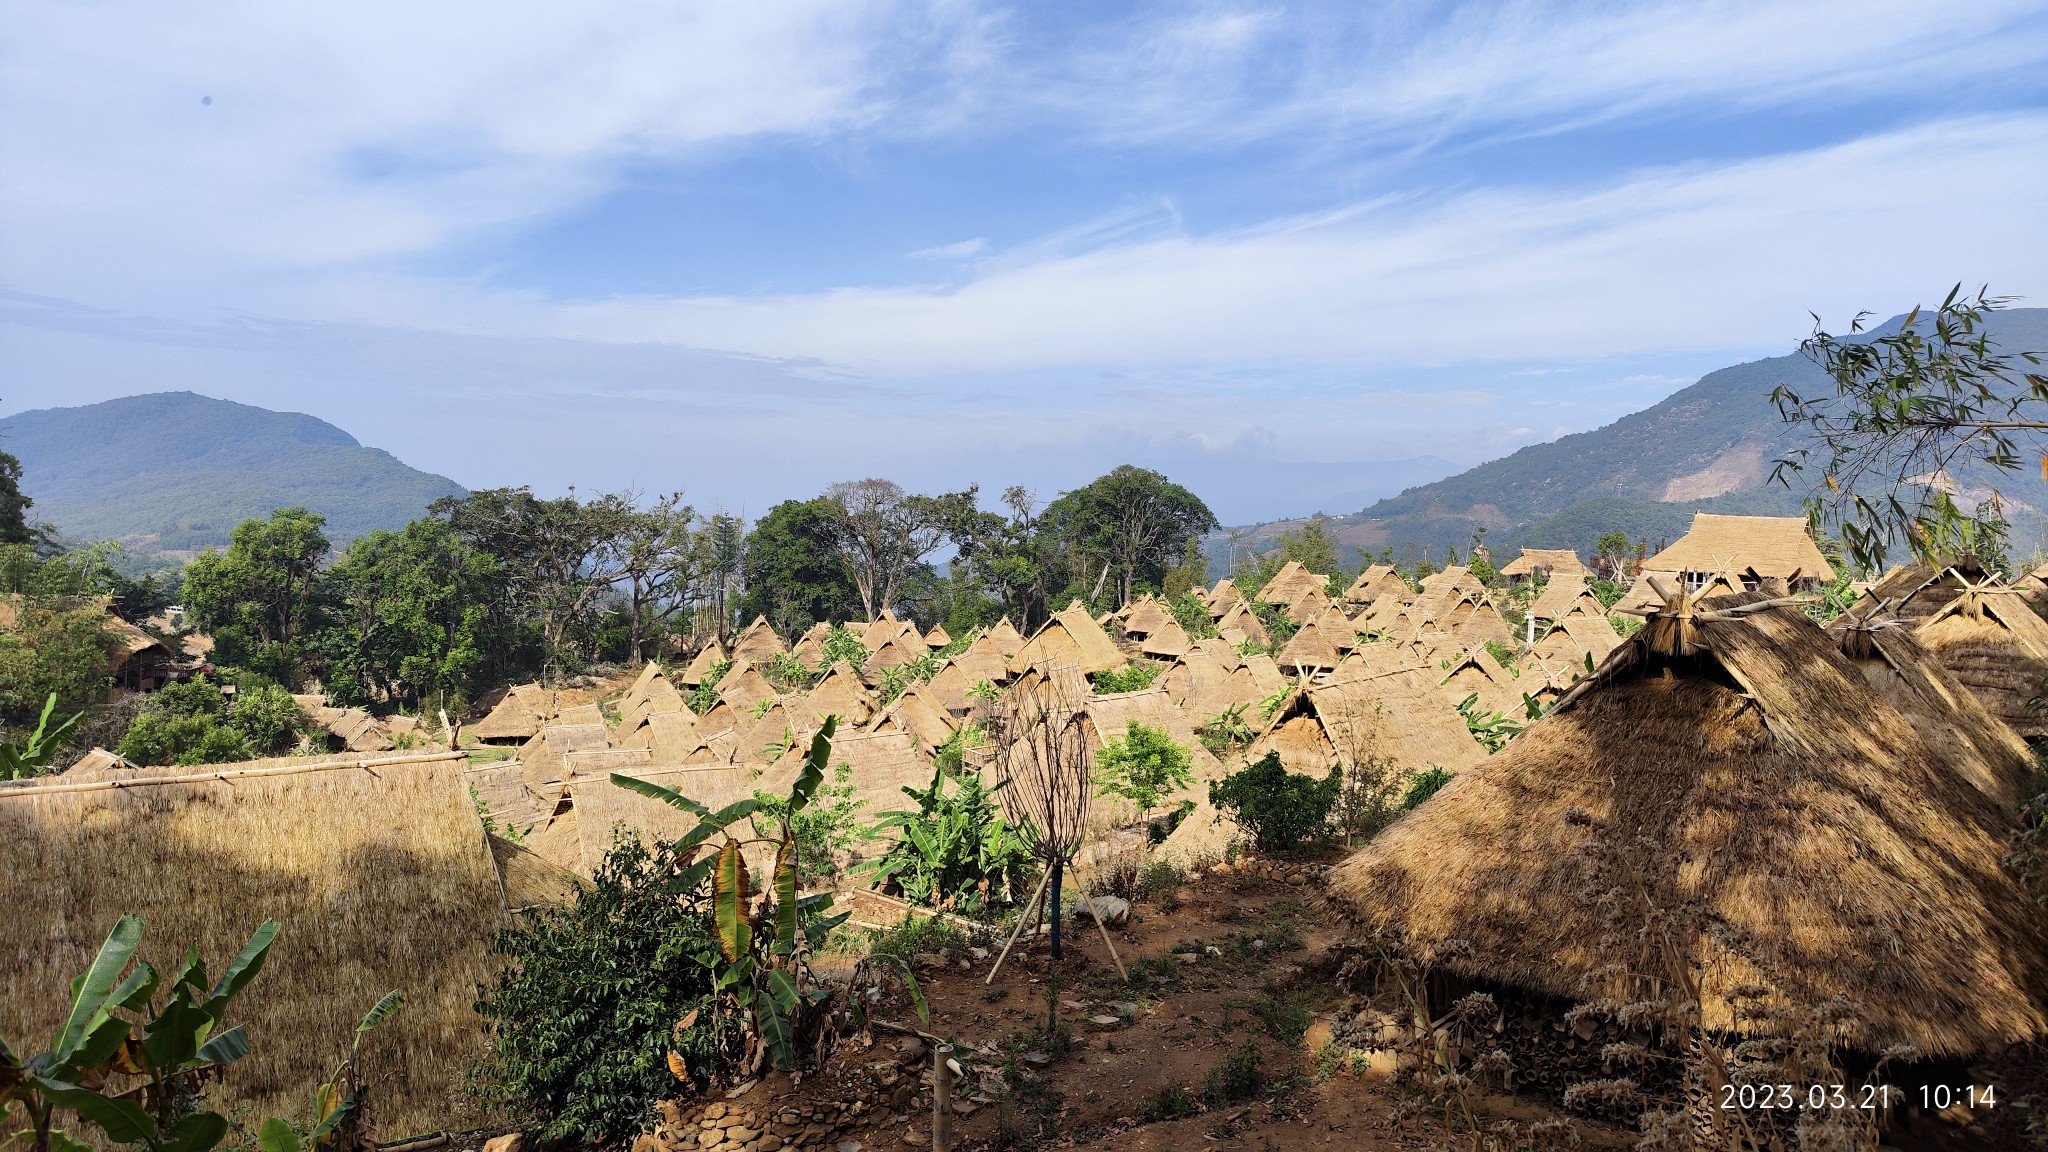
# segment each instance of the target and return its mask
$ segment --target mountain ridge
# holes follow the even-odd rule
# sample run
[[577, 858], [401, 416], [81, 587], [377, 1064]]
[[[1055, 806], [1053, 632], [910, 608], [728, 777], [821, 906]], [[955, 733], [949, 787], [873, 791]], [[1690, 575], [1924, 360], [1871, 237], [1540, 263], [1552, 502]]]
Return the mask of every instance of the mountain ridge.
[[285, 412], [179, 391], [140, 394], [77, 407], [36, 409], [0, 419], [0, 446], [23, 462], [23, 491], [35, 501], [32, 517], [53, 524], [65, 538], [82, 541], [116, 540], [135, 553], [186, 554], [225, 543], [236, 524], [279, 507], [301, 505], [327, 516], [329, 537], [340, 544], [379, 528], [396, 528], [419, 515], [433, 499], [467, 491], [446, 477], [414, 469], [384, 450], [368, 447], [340, 427], [305, 413]]
[[[1589, 555], [1599, 534], [1617, 529], [1654, 545], [1684, 533], [1695, 511], [1767, 515], [1800, 515], [1804, 492], [1769, 482], [1774, 462], [1799, 442], [1802, 431], [1781, 421], [1769, 394], [1781, 383], [1807, 391], [1828, 383], [1821, 370], [1796, 352], [1719, 368], [1651, 406], [1600, 427], [1524, 448], [1432, 483], [1420, 485], [1327, 523], [1338, 544], [1371, 552], [1386, 548], [1443, 555], [1448, 548], [1467, 549], [1480, 531], [1496, 556], [1512, 556], [1519, 547], [1574, 548]], [[2022, 554], [2048, 537], [2048, 486], [2025, 470], [1997, 478], [2000, 490], [2018, 498], [2012, 513], [2015, 554]], [[1989, 326], [1994, 339], [2007, 352], [2048, 351], [2048, 307], [1998, 311]], [[1241, 530], [1254, 547], [1303, 519], [1249, 525]], [[1871, 330], [1872, 335], [1897, 330], [1903, 315]]]

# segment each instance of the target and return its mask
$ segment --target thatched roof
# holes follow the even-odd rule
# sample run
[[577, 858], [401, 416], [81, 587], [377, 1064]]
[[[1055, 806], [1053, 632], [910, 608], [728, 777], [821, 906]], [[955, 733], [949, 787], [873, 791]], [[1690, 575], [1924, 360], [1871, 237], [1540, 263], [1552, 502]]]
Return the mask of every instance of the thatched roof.
[[2018, 591], [1988, 582], [1968, 588], [1917, 626], [1918, 639], [1937, 660], [1976, 695], [1985, 707], [2024, 737], [2048, 736], [2048, 715], [2029, 703], [2048, 693], [2048, 622], [2037, 615]]
[[609, 732], [602, 723], [588, 724], [549, 724], [520, 748], [519, 760], [523, 767], [522, 776], [526, 786], [544, 810], [550, 810], [561, 794], [562, 782], [568, 777], [564, 757], [572, 752], [606, 749], [609, 745]]
[[[1690, 608], [1656, 616], [1589, 680], [1496, 756], [1468, 770], [1337, 868], [1330, 889], [1339, 906], [1364, 925], [1390, 933], [1415, 958], [1468, 976], [1581, 1000], [1610, 990], [1599, 983], [1611, 963], [1645, 970], [1639, 908], [1645, 898], [1677, 918], [1679, 951], [1702, 981], [1706, 1025], [1740, 1031], [1727, 1002], [1739, 987], [1760, 986], [1777, 1003], [1814, 1008], [1838, 997], [1855, 1003], [1850, 1045], [1870, 1052], [1907, 1042], [1929, 1057], [1971, 1055], [2040, 1036], [2048, 1027], [2037, 998], [2048, 985], [2048, 942], [2038, 909], [2000, 867], [2006, 817], [1996, 804], [1968, 785], [1807, 618], [1783, 607], [1727, 615]], [[1706, 602], [1707, 610], [1764, 600], [1754, 596]], [[1594, 897], [1619, 887], [1627, 899], [1613, 906]]]
[[803, 634], [791, 648], [791, 655], [807, 668], [815, 668], [823, 658], [825, 643], [831, 631], [831, 623], [821, 621], [815, 624]]
[[1564, 575], [1551, 578], [1529, 608], [1529, 613], [1540, 620], [1555, 621], [1567, 614], [1582, 597], [1590, 596], [1587, 578], [1575, 575]]
[[1848, 615], [1860, 618], [1897, 619], [1916, 624], [1935, 614], [1959, 596], [1965, 589], [1996, 580], [1972, 557], [1963, 557], [1936, 566], [1920, 559], [1892, 568], [1868, 590], [1867, 594], [1850, 607]]
[[1299, 562], [1289, 561], [1256, 593], [1255, 600], [1291, 606], [1302, 596], [1313, 589], [1327, 592], [1328, 577], [1310, 572]]
[[700, 686], [711, 673], [714, 664], [725, 661], [728, 657], [724, 649], [714, 638], [701, 649], [685, 670], [677, 679], [680, 684], [692, 688]]
[[1738, 516], [1696, 512], [1690, 531], [1644, 563], [1644, 569], [1661, 572], [1728, 572], [1789, 580], [1802, 577], [1830, 581], [1836, 574], [1811, 537], [1808, 522], [1804, 517]]
[[736, 661], [731, 671], [715, 686], [720, 699], [744, 715], [763, 699], [775, 697], [777, 693], [772, 684], [749, 661]]
[[1563, 575], [1590, 578], [1593, 574], [1580, 560], [1576, 552], [1570, 549], [1534, 549], [1523, 547], [1518, 557], [1499, 569], [1500, 575], [1512, 577], [1533, 576], [1541, 573], [1554, 581]]
[[1246, 641], [1263, 646], [1271, 644], [1270, 635], [1257, 617], [1244, 602], [1240, 601], [1228, 608], [1217, 622], [1216, 626], [1220, 636], [1242, 643]]
[[929, 682], [933, 702], [954, 713], [963, 713], [969, 710], [968, 691], [979, 683], [999, 684], [1008, 678], [1005, 660], [994, 652], [993, 645], [983, 648], [985, 637], [971, 645], [967, 651], [946, 662]]
[[764, 616], [758, 616], [734, 641], [732, 655], [735, 660], [743, 660], [759, 664], [788, 651], [782, 638], [767, 621]]
[[2009, 810], [2016, 810], [2033, 771], [2033, 757], [2023, 738], [1995, 716], [1921, 644], [1911, 626], [1899, 621], [1854, 621], [1843, 615], [1830, 627], [1844, 655], [1861, 670], [1874, 692], [1905, 717], [1964, 779]]
[[1455, 709], [1465, 698], [1477, 696], [1476, 706], [1481, 715], [1500, 714], [1516, 718], [1523, 716], [1519, 692], [1514, 688], [1512, 677], [1499, 669], [1499, 665], [1473, 652], [1467, 652], [1452, 662], [1451, 668], [1443, 670], [1438, 682], [1439, 694]]
[[1375, 564], [1368, 567], [1344, 593], [1344, 601], [1359, 606], [1369, 606], [1388, 596], [1405, 596], [1410, 591], [1406, 583], [1391, 566]]
[[910, 663], [922, 657], [926, 652], [921, 639], [914, 632], [890, 637], [872, 652], [863, 664], [861, 675], [868, 684], [879, 683], [882, 675], [887, 669]]
[[1161, 731], [1184, 746], [1197, 743], [1192, 725], [1202, 717], [1192, 718], [1172, 700], [1170, 694], [1156, 684], [1148, 689], [1107, 695], [1091, 694], [1087, 699], [1083, 710], [1084, 727], [1092, 732], [1098, 747], [1110, 740], [1122, 738], [1132, 722]]
[[1346, 763], [1376, 747], [1380, 755], [1392, 756], [1400, 768], [1418, 771], [1432, 765], [1459, 772], [1486, 759], [1486, 750], [1475, 741], [1455, 707], [1438, 692], [1435, 677], [1418, 670], [1404, 670], [1383, 674], [1340, 677], [1310, 690], [1308, 700], [1335, 750]]
[[[1337, 668], [1341, 658], [1333, 638], [1313, 620], [1298, 629], [1274, 660], [1280, 671], [1304, 674]], [[1351, 638], [1347, 627], [1344, 638], [1348, 643]]]
[[1123, 630], [1127, 635], [1143, 638], [1169, 625], [1174, 624], [1174, 619], [1157, 600], [1147, 594], [1128, 606], [1128, 614], [1124, 617]]
[[1006, 616], [984, 634], [1002, 653], [1006, 659], [1023, 648], [1025, 640]]
[[503, 917], [498, 875], [464, 781], [459, 752], [418, 755], [285, 758], [216, 766], [127, 769], [100, 781], [68, 782], [61, 776], [0, 788], [0, 875], [8, 876], [7, 914], [0, 922], [0, 969], [10, 994], [0, 1000], [0, 1034], [20, 1043], [53, 1034], [68, 1003], [62, 989], [87, 966], [121, 913], [138, 913], [147, 925], [140, 958], [169, 974], [193, 945], [216, 971], [267, 917], [283, 925], [265, 970], [236, 1001], [231, 1022], [247, 1025], [255, 1048], [208, 1091], [218, 1109], [246, 1105], [253, 1115], [297, 1115], [309, 1086], [325, 1080], [354, 1035], [356, 1020], [386, 992], [402, 988], [407, 1007], [363, 1040], [365, 1065], [376, 1069], [379, 1128], [395, 1136], [445, 1127], [450, 1094], [486, 1046], [483, 1021], [473, 1012], [477, 986], [492, 975], [485, 949]]
[[497, 871], [501, 896], [501, 907], [509, 913], [565, 904], [573, 899], [583, 886], [579, 877], [521, 844], [492, 833], [488, 838], [488, 846]]
[[898, 731], [910, 735], [924, 755], [931, 755], [954, 735], [955, 727], [943, 703], [934, 703], [929, 685], [912, 684], [875, 719], [871, 730], [878, 732]]
[[544, 720], [534, 698], [540, 694], [539, 685], [520, 685], [508, 691], [486, 717], [468, 729], [469, 734], [486, 743], [516, 743], [526, 740], [536, 733]]
[[1288, 613], [1293, 618], [1304, 622], [1319, 616], [1331, 610], [1334, 604], [1324, 587], [1314, 586], [1301, 591], [1287, 606]]
[[1100, 626], [1077, 601], [1050, 620], [1028, 643], [1009, 659], [1008, 670], [1014, 675], [1034, 666], [1048, 667], [1072, 665], [1085, 675], [1120, 667], [1127, 662]]
[[808, 694], [810, 708], [821, 716], [828, 714], [839, 716], [843, 724], [850, 727], [866, 723], [876, 711], [874, 698], [860, 678], [843, 659], [832, 666]]
[[117, 754], [95, 746], [59, 774], [73, 781], [104, 778], [106, 774], [119, 770], [137, 768]]
[[925, 634], [924, 641], [930, 648], [937, 649], [946, 647], [952, 643], [952, 638], [942, 625], [934, 624], [932, 628]]
[[1641, 614], [1661, 608], [1665, 596], [1655, 590], [1659, 584], [1669, 593], [1677, 593], [1684, 587], [1682, 574], [1671, 571], [1645, 571], [1637, 576], [1632, 584], [1612, 607], [1611, 611], [1628, 614]]
[[1175, 620], [1168, 618], [1163, 624], [1145, 636], [1139, 646], [1142, 653], [1149, 656], [1168, 658], [1176, 658], [1185, 653], [1192, 646], [1187, 634]]
[[1205, 598], [1210, 610], [1212, 617], [1220, 617], [1230, 608], [1243, 600], [1243, 595], [1231, 578], [1227, 577], [1217, 583]]

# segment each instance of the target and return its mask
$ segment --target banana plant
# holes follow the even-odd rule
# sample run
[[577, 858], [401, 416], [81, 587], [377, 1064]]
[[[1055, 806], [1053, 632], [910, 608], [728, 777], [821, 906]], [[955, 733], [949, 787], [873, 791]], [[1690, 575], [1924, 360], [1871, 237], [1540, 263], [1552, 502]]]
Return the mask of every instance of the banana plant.
[[[760, 836], [746, 820], [762, 810], [758, 799], [746, 798], [714, 812], [701, 803], [661, 785], [614, 773], [611, 782], [692, 814], [698, 823], [675, 844], [679, 855], [686, 855], [722, 835], [723, 843], [690, 863], [671, 884], [671, 894], [694, 901], [708, 896], [715, 943], [696, 956], [712, 973], [714, 989], [725, 1005], [747, 1023], [756, 1071], [764, 1058], [785, 1069], [795, 1066], [796, 1034], [830, 994], [811, 979], [807, 956], [848, 914], [827, 915], [831, 894], [802, 895], [793, 815], [810, 804], [825, 779], [838, 718], [825, 717], [779, 817], [776, 836]], [[773, 864], [768, 892], [756, 893], [744, 853], [752, 845], [769, 845]], [[765, 895], [767, 904], [758, 926], [753, 909], [756, 895]]]
[[50, 693], [47, 698], [36, 727], [22, 743], [0, 743], [0, 780], [26, 779], [44, 773], [61, 744], [85, 716], [82, 711], [51, 725], [57, 702], [56, 693]]
[[[142, 917], [127, 913], [119, 919], [86, 972], [72, 981], [70, 1010], [47, 1050], [22, 1060], [0, 1041], [0, 1121], [19, 1102], [31, 1125], [23, 1133], [32, 1152], [88, 1152], [91, 1146], [54, 1124], [59, 1112], [68, 1112], [98, 1129], [114, 1144], [140, 1144], [152, 1152], [208, 1152], [227, 1134], [228, 1120], [214, 1111], [186, 1110], [198, 1087], [222, 1068], [246, 1056], [250, 1049], [244, 1027], [220, 1028], [230, 1004], [260, 972], [280, 926], [266, 920], [214, 982], [194, 947], [167, 983], [150, 964], [133, 962], [145, 929]], [[103, 1090], [115, 1074], [143, 1078], [139, 1086], [114, 1094]], [[167, 987], [170, 995], [161, 1010], [155, 1007], [156, 994]], [[116, 1012], [140, 1015], [138, 1023]]]
[[1003, 785], [985, 788], [978, 774], [952, 779], [940, 768], [927, 788], [902, 787], [902, 791], [917, 804], [916, 810], [885, 812], [869, 831], [870, 838], [895, 838], [892, 847], [877, 859], [857, 868], [878, 887], [893, 883], [910, 903], [938, 907], [972, 906], [1003, 894], [1028, 859], [1028, 851], [993, 799]]
[[395, 989], [384, 996], [358, 1021], [347, 1057], [328, 1080], [313, 1091], [310, 1103], [310, 1125], [303, 1135], [283, 1118], [269, 1118], [262, 1123], [257, 1134], [261, 1152], [313, 1152], [332, 1148], [347, 1152], [364, 1147], [375, 1147], [368, 1139], [366, 1117], [368, 1085], [360, 1071], [359, 1056], [363, 1037], [393, 1015], [403, 1004], [403, 994]]

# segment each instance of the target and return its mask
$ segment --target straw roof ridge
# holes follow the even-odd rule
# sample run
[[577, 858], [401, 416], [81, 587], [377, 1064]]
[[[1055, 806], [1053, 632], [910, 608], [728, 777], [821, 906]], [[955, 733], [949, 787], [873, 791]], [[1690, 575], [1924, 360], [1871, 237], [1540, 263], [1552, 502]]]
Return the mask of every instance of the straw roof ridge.
[[1519, 556], [1498, 570], [1502, 576], [1532, 575], [1540, 570], [1549, 574], [1553, 580], [1561, 576], [1574, 576], [1589, 577], [1594, 574], [1583, 563], [1574, 549], [1539, 549], [1523, 547]]
[[1743, 516], [1696, 512], [1690, 531], [1644, 563], [1644, 568], [1658, 571], [1753, 572], [1759, 576], [1780, 578], [1811, 577], [1825, 581], [1834, 579], [1835, 572], [1814, 541], [1804, 517]]

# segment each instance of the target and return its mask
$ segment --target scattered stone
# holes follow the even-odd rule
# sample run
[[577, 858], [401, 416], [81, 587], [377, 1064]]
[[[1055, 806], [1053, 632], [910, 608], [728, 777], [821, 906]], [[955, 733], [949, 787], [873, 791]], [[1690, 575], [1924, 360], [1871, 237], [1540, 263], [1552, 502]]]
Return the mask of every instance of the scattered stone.
[[1097, 1015], [1090, 1018], [1089, 1022], [1099, 1027], [1112, 1028], [1119, 1026], [1122, 1022], [1119, 1017], [1107, 1015]]
[[1038, 1066], [1050, 1065], [1052, 1058], [1048, 1054], [1041, 1051], [1032, 1050], [1022, 1054], [1021, 1059], [1026, 1063]]
[[1085, 1002], [1068, 999], [1061, 1000], [1062, 1007], [1072, 1011], [1082, 1011], [1087, 1009], [1089, 1005]]
[[1108, 1001], [1108, 1007], [1112, 1009], [1117, 1015], [1127, 1019], [1136, 1019], [1142, 1011], [1142, 1007], [1136, 1002], [1125, 1000]]
[[863, 1152], [864, 1145], [862, 1141], [855, 1137], [840, 1141], [835, 1147], [834, 1152]]
[[957, 1099], [952, 1102], [953, 1111], [958, 1115], [970, 1116], [979, 1109], [979, 1105], [967, 1099]]
[[1205, 945], [1203, 949], [1203, 955], [1220, 958], [1223, 954], [1219, 947], [1212, 945]]
[[969, 954], [975, 961], [982, 961], [988, 959], [990, 955], [990, 950], [984, 947], [975, 946], [968, 949]]
[[1131, 905], [1128, 901], [1116, 896], [1096, 896], [1077, 904], [1074, 911], [1078, 914], [1085, 914], [1105, 925], [1120, 925], [1127, 921], [1130, 913]]
[[523, 1134], [515, 1132], [491, 1138], [484, 1143], [483, 1152], [526, 1152], [526, 1142]]

